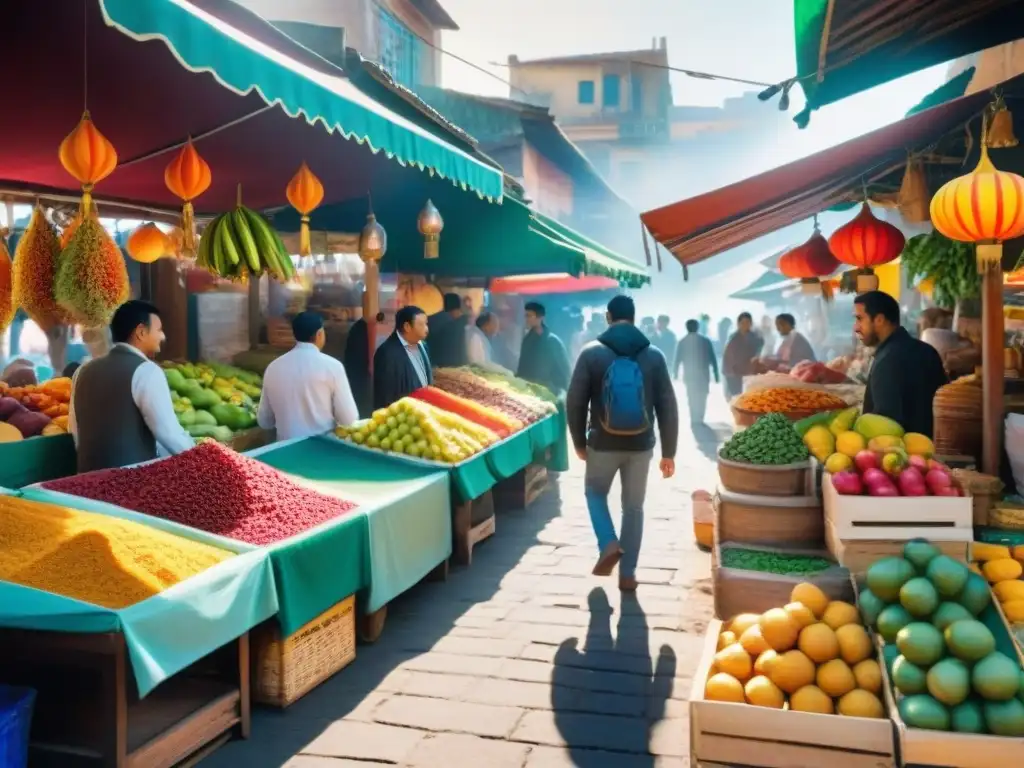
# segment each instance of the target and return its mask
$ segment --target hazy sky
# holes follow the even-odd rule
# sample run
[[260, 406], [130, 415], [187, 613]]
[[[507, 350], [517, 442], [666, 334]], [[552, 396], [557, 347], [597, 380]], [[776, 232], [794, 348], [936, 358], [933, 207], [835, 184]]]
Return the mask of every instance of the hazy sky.
[[[441, 0], [461, 29], [444, 34], [443, 47], [507, 80], [509, 70], [502, 65], [510, 54], [528, 58], [649, 48], [653, 37], [667, 36], [670, 64], [674, 66], [765, 82], [777, 82], [795, 74], [792, 11], [792, 0]], [[924, 71], [817, 112], [806, 131], [794, 130], [778, 144], [767, 167], [795, 159], [896, 120], [944, 80], [945, 66]], [[710, 82], [672, 73], [673, 97], [677, 104], [717, 105], [725, 98], [759, 88], [718, 81]], [[445, 55], [443, 67], [444, 86], [471, 92], [509, 96], [509, 87]], [[802, 95], [794, 89], [791, 115], [802, 107]]]

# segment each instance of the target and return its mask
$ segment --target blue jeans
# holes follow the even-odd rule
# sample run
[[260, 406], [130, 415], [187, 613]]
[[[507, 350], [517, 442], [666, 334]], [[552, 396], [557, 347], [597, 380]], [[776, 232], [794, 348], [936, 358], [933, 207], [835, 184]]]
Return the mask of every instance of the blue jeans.
[[592, 525], [596, 536], [599, 552], [617, 539], [608, 501], [609, 492], [616, 474], [620, 472], [622, 513], [622, 518], [618, 540], [624, 552], [618, 568], [620, 577], [635, 577], [643, 533], [643, 510], [650, 464], [654, 451], [602, 451], [588, 450], [585, 475], [585, 494]]

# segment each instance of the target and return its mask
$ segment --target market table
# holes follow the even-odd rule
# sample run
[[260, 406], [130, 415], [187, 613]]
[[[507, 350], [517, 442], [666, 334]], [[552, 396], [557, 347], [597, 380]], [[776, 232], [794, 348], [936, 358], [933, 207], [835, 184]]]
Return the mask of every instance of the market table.
[[69, 476], [76, 473], [76, 452], [72, 436], [68, 434], [44, 437], [38, 437], [7, 443], [0, 443], [0, 486], [17, 489], [28, 485]]

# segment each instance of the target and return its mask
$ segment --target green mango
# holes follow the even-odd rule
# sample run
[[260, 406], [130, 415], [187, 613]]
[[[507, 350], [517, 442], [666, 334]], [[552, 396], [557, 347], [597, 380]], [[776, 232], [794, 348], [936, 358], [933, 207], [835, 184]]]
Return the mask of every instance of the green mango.
[[181, 395], [188, 385], [188, 382], [182, 374], [181, 372], [175, 369], [166, 369], [164, 372], [169, 386], [171, 390]]
[[219, 424], [225, 426], [235, 431], [248, 429], [255, 425], [255, 419], [249, 411], [238, 406], [227, 404], [222, 404], [209, 409]]
[[197, 379], [198, 373], [193, 365], [186, 363], [179, 366], [178, 370], [185, 379]]
[[192, 382], [193, 386], [189, 390], [184, 393], [196, 409], [208, 410], [217, 405], [223, 402], [220, 396], [212, 390], [207, 389], [203, 387], [196, 382]]
[[188, 409], [178, 414], [178, 421], [181, 426], [187, 428], [196, 424], [197, 414], [196, 410]]
[[195, 412], [194, 424], [199, 425], [217, 426], [218, 423], [213, 414], [206, 410], [199, 410]]
[[230, 442], [233, 437], [233, 433], [227, 427], [202, 424], [204, 425], [194, 425], [187, 428], [188, 433], [195, 438], [211, 438], [219, 442], [226, 443]]

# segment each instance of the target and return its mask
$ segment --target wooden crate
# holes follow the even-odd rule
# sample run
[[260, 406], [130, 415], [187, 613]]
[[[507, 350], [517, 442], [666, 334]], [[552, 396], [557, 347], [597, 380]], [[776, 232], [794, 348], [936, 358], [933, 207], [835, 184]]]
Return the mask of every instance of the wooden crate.
[[507, 478], [498, 482], [492, 490], [494, 498], [494, 504], [497, 511], [514, 511], [523, 510], [530, 506], [547, 488], [547, 471], [544, 466], [536, 464], [530, 464], [526, 468]]
[[[735, 542], [721, 542], [716, 534], [712, 558], [712, 576], [715, 614], [719, 619], [727, 620], [741, 613], [760, 613], [789, 604], [791, 591], [798, 583], [807, 582], [814, 584], [824, 591], [831, 599], [852, 602], [854, 597], [849, 571], [838, 566], [814, 575], [789, 576], [725, 567], [721, 565], [721, 553], [723, 546], [727, 547]], [[773, 547], [756, 547], [793, 554], [829, 557], [828, 552], [822, 549], [806, 549]], [[744, 544], [735, 546], [752, 547]]]
[[276, 619], [270, 619], [253, 630], [253, 643], [252, 688], [254, 701], [279, 707], [287, 707], [352, 662], [356, 657], [355, 598], [353, 594], [339, 602], [286, 638], [281, 637], [279, 624]]
[[170, 768], [186, 761], [193, 765], [227, 741], [233, 733], [248, 739], [251, 725], [249, 678], [249, 637], [247, 633], [160, 684], [140, 700], [122, 633], [89, 634], [3, 629], [0, 633], [0, 678], [7, 684], [28, 686], [38, 691], [32, 721], [29, 764], [34, 768], [78, 768], [90, 765], [105, 768]]
[[[887, 539], [869, 540], [861, 539], [843, 540], [831, 522], [826, 520], [825, 527], [826, 548], [834, 559], [849, 570], [857, 578], [861, 578], [871, 564], [882, 557], [901, 554], [907, 539]], [[958, 540], [954, 541], [930, 540], [932, 544], [944, 554], [964, 562], [969, 562], [970, 548], [969, 541]]]
[[457, 563], [463, 565], [471, 565], [473, 549], [479, 543], [495, 533], [496, 527], [494, 508], [494, 498], [492, 492], [488, 491], [475, 499], [460, 503], [452, 502], [452, 511], [454, 547], [454, 556]]
[[895, 768], [893, 726], [888, 719], [869, 719], [776, 710], [740, 704], [706, 701], [704, 692], [722, 625], [721, 621], [711, 621], [709, 625], [700, 663], [695, 674], [690, 700], [691, 765], [716, 764], [763, 768]]
[[715, 499], [715, 528], [721, 540], [735, 543], [816, 547], [823, 543], [823, 519], [821, 501], [814, 496], [792, 497], [758, 496], [732, 493], [720, 488]]
[[885, 498], [866, 496], [843, 496], [836, 493], [829, 474], [825, 473], [822, 480], [822, 491], [825, 519], [830, 522], [841, 540], [886, 540], [905, 541], [916, 538], [924, 538], [936, 544], [943, 541], [968, 542], [973, 539], [973, 500], [971, 496], [957, 497], [907, 497]]

